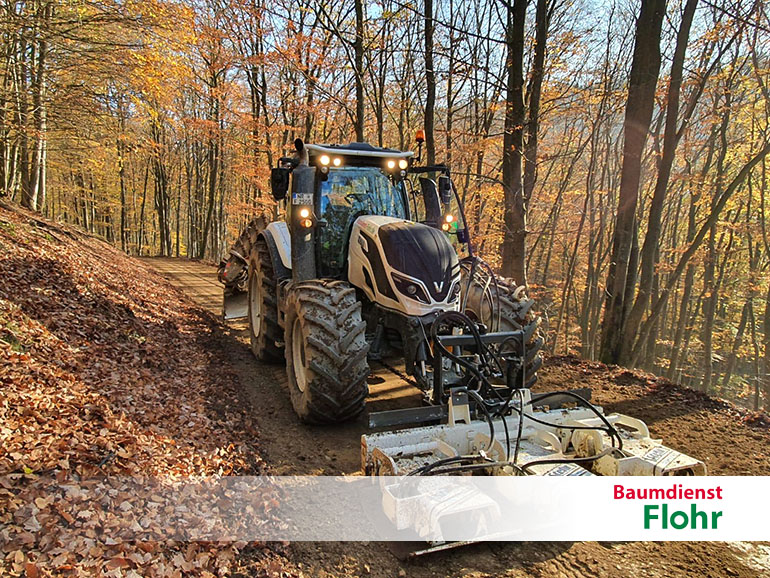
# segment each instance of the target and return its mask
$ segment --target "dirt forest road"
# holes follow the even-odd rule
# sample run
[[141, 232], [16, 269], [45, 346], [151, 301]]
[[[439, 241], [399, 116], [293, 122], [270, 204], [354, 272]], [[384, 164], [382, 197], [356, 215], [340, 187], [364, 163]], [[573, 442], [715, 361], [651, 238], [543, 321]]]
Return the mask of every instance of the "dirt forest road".
[[[247, 388], [248, 396], [252, 400], [260, 427], [260, 443], [265, 457], [276, 475], [349, 475], [360, 471], [359, 438], [365, 431], [363, 421], [332, 428], [300, 425], [294, 413], [287, 392], [284, 366], [261, 363], [254, 358], [249, 347], [248, 326], [244, 319], [221, 324], [224, 339], [223, 343], [242, 384]], [[221, 316], [222, 287], [217, 281], [215, 268], [195, 261], [154, 258], [147, 261], [200, 306], [216, 317]], [[419, 403], [419, 393], [413, 388], [382, 367], [369, 378], [370, 396], [367, 401], [368, 407], [375, 410], [409, 407]]]
[[[309, 576], [401, 576], [428, 577], [451, 576], [485, 577], [498, 576], [586, 577], [593, 576], [633, 577], [645, 575], [658, 577], [699, 575], [704, 577], [741, 576], [770, 576], [770, 548], [767, 544], [695, 542], [691, 543], [640, 542], [620, 543], [483, 543], [402, 561], [403, 546], [372, 542], [354, 543], [318, 542], [290, 544], [287, 556]], [[239, 321], [221, 325], [221, 339], [216, 340], [226, 354], [252, 407], [258, 427], [261, 453], [275, 475], [360, 475], [359, 438], [365, 431], [365, 423], [361, 421], [339, 427], [311, 427], [300, 424], [294, 415], [285, 386], [284, 367], [258, 363], [250, 352], [246, 324]], [[202, 308], [218, 318], [221, 311], [221, 287], [217, 281], [215, 268], [207, 264], [179, 259], [154, 258], [145, 260]], [[370, 378], [369, 410], [391, 409], [413, 405], [419, 401], [417, 390], [382, 369]], [[734, 471], [735, 475], [767, 472], [767, 434], [755, 434], [744, 425], [742, 431], [754, 436], [738, 454], [755, 455], [745, 471]], [[545, 364], [542, 382], [552, 390], [560, 381], [576, 377], [565, 373], [572, 369]], [[641, 396], [632, 399], [613, 399], [616, 405], [630, 413]], [[617, 387], [600, 383], [598, 387], [611, 397]], [[586, 381], [591, 381], [591, 365], [574, 370], [586, 375]], [[733, 426], [720, 415], [722, 430]], [[663, 422], [671, 416], [657, 415], [656, 421]], [[694, 438], [704, 438], [701, 431], [690, 434]], [[657, 412], [665, 414], [658, 403]], [[592, 515], [587, 504], [586, 516]], [[725, 437], [726, 444], [735, 442]]]

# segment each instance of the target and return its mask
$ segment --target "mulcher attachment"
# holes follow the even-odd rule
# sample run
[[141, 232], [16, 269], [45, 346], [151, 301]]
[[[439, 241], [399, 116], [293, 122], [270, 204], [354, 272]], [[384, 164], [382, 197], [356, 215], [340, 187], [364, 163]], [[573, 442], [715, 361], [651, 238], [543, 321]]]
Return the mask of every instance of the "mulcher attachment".
[[491, 475], [706, 475], [706, 465], [702, 462], [662, 445], [661, 440], [651, 438], [647, 427], [642, 421], [620, 414], [604, 415], [600, 407], [534, 407], [536, 403], [561, 394], [546, 394], [533, 397], [529, 390], [520, 390], [511, 415], [492, 420], [492, 426], [485, 420], [453, 421], [453, 416], [464, 415], [466, 410], [454, 406], [454, 395], [450, 402], [449, 423], [405, 430], [375, 433], [362, 436], [362, 467], [369, 473], [377, 475], [421, 475], [476, 473]]

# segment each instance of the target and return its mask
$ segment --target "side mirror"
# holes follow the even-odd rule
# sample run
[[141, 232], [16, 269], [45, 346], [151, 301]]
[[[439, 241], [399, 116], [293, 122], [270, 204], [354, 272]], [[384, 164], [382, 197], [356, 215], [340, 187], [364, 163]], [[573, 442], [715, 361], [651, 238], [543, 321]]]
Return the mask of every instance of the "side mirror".
[[442, 217], [442, 212], [437, 191], [436, 183], [432, 180], [422, 176], [419, 180], [422, 193], [425, 210], [425, 219], [424, 223], [435, 228], [440, 228]]
[[451, 201], [451, 179], [447, 176], [440, 176], [438, 179], [438, 186], [441, 203], [444, 205], [448, 205]]
[[271, 169], [271, 188], [273, 197], [277, 202], [285, 199], [288, 191], [289, 183], [289, 169], [280, 167]]

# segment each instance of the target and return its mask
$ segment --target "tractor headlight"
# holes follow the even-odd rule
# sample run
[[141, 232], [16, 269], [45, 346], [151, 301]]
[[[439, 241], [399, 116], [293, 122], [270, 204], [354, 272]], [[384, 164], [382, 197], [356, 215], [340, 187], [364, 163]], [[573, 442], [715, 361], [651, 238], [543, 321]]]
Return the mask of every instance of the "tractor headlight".
[[398, 165], [399, 163], [399, 168], [402, 170], [406, 170], [408, 167], [408, 161], [405, 159], [400, 159]]
[[320, 156], [319, 160], [320, 164], [324, 166], [328, 166], [330, 162], [330, 158], [329, 156], [324, 154]]
[[342, 159], [339, 157], [335, 157], [332, 162], [335, 167], [337, 167], [341, 166], [342, 162]]
[[391, 273], [394, 284], [399, 293], [408, 297], [426, 304], [430, 304], [430, 300], [421, 286], [416, 282], [395, 273]]
[[386, 164], [387, 168], [390, 170], [394, 170], [396, 166], [396, 161], [393, 159], [389, 159]]

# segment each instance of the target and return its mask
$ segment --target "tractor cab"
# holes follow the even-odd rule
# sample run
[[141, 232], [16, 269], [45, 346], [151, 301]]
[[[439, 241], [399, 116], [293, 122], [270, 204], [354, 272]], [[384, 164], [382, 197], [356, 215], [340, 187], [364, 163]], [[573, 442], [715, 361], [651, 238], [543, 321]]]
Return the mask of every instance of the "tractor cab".
[[347, 248], [351, 230], [356, 219], [363, 215], [377, 215], [407, 220], [410, 216], [404, 180], [411, 153], [404, 153], [388, 149], [378, 148], [362, 143], [355, 143], [345, 146], [307, 145], [309, 166], [315, 169], [313, 211], [317, 218], [315, 237], [318, 277], [341, 278], [347, 267]]
[[[353, 143], [346, 145], [327, 145], [305, 144], [299, 139], [295, 143], [297, 156], [282, 158], [272, 174], [273, 195], [276, 200], [286, 202], [285, 217], [292, 243], [292, 261], [300, 261], [301, 270], [297, 270], [297, 262], [291, 265], [293, 279], [316, 278], [345, 279], [349, 272], [349, 257], [355, 222], [362, 216], [384, 217], [406, 223], [414, 232], [424, 224], [444, 234], [435, 237], [444, 237], [457, 247], [467, 244], [468, 236], [446, 167], [412, 167], [414, 153], [376, 147], [366, 143]], [[426, 176], [429, 172], [441, 174], [436, 181]], [[407, 241], [417, 242], [412, 234]], [[442, 243], [434, 239], [431, 244]]]

